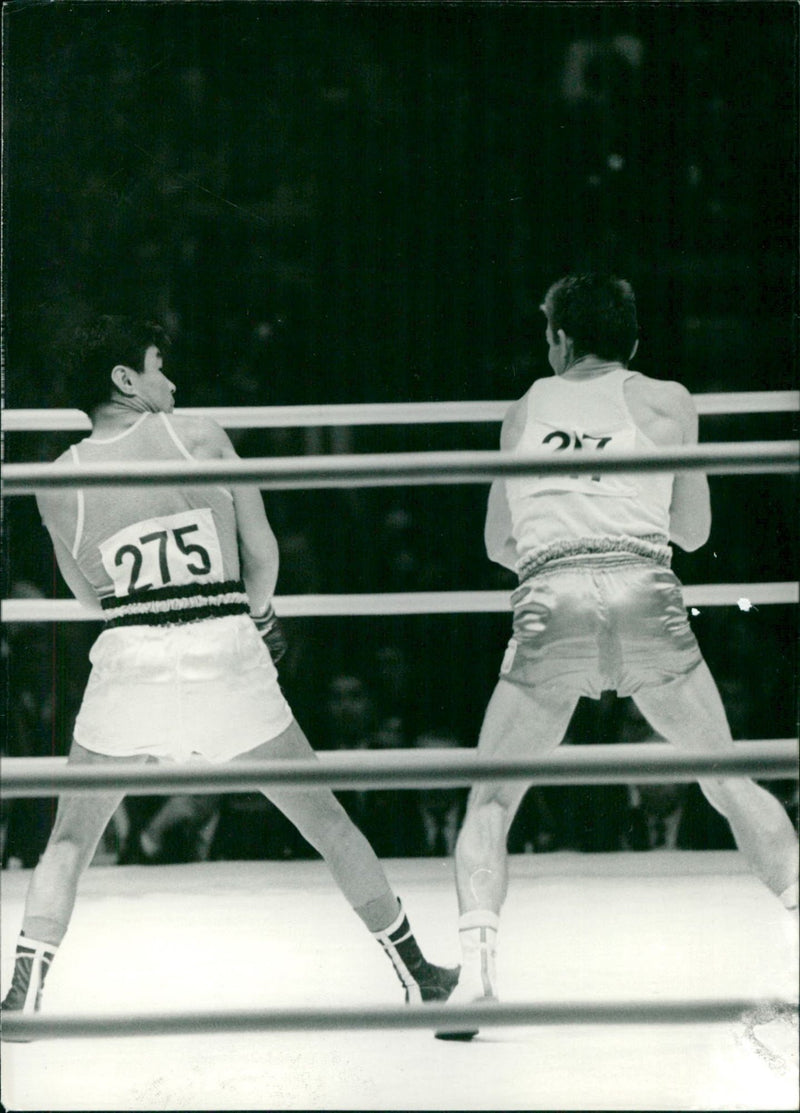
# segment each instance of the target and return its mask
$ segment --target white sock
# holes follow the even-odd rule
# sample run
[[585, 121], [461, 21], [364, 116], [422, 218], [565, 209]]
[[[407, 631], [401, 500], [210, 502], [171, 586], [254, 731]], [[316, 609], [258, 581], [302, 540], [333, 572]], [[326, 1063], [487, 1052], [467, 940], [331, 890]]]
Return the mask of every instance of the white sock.
[[462, 967], [461, 980], [470, 991], [480, 996], [497, 996], [496, 961], [497, 938], [499, 927], [499, 917], [489, 910], [480, 909], [462, 914], [459, 918], [458, 927], [462, 958]]

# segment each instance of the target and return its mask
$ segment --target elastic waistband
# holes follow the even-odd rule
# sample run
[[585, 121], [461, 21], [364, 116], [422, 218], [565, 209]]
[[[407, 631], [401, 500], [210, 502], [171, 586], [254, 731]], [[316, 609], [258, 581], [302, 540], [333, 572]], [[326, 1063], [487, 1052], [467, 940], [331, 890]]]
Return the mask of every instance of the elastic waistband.
[[242, 580], [185, 585], [152, 589], [122, 597], [110, 597], [102, 600], [101, 605], [106, 614], [105, 625], [107, 629], [127, 625], [141, 625], [156, 626], [188, 623], [239, 614], [250, 614], [249, 599]]
[[604, 562], [608, 560], [619, 560], [644, 559], [670, 569], [672, 553], [666, 538], [661, 535], [651, 535], [643, 537], [592, 537], [560, 541], [536, 550], [522, 559], [518, 564], [517, 571], [520, 584], [555, 562], [578, 562], [584, 558], [602, 558]]

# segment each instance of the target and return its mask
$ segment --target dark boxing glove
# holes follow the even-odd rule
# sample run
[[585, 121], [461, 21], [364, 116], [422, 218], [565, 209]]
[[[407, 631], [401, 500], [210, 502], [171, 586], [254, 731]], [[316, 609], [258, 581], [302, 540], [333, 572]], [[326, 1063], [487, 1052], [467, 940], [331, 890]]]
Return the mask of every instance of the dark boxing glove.
[[270, 653], [273, 663], [277, 664], [287, 651], [288, 644], [276, 614], [271, 603], [263, 615], [252, 617], [258, 631]]

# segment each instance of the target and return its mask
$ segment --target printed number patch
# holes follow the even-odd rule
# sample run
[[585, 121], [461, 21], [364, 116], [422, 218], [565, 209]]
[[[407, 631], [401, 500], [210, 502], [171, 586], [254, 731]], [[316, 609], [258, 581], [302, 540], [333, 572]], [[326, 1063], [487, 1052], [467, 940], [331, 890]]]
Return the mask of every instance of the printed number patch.
[[133, 592], [172, 585], [180, 585], [224, 579], [221, 550], [212, 512], [207, 507], [139, 522], [120, 531], [99, 545], [104, 567], [114, 585], [116, 597], [125, 596]]
[[[635, 431], [626, 427], [609, 435], [600, 436], [578, 431], [557, 429], [542, 422], [533, 422], [531, 442], [545, 452], [597, 452], [606, 449], [616, 452], [633, 451], [635, 447]], [[584, 473], [580, 475], [543, 477], [535, 481], [537, 490], [579, 490], [585, 493], [620, 496], [633, 494], [631, 484], [623, 478], [609, 474], [592, 475]]]

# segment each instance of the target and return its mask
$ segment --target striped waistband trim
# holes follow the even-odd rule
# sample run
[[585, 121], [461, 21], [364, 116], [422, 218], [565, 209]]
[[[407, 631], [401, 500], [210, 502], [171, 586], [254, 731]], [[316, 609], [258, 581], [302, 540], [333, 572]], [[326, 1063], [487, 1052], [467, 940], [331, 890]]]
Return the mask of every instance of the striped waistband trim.
[[671, 567], [672, 552], [667, 540], [662, 534], [642, 537], [591, 537], [560, 541], [536, 550], [522, 559], [518, 564], [517, 573], [521, 583], [553, 561], [585, 557], [606, 556], [636, 557], [651, 560], [667, 568]]
[[106, 614], [106, 628], [128, 625], [161, 625], [185, 623], [236, 614], [250, 614], [249, 599], [241, 581], [226, 581], [218, 583], [193, 584], [154, 589], [122, 597], [112, 597], [102, 600], [102, 606]]

